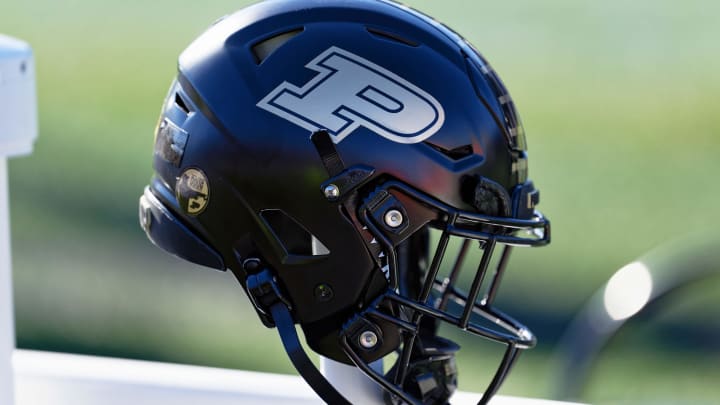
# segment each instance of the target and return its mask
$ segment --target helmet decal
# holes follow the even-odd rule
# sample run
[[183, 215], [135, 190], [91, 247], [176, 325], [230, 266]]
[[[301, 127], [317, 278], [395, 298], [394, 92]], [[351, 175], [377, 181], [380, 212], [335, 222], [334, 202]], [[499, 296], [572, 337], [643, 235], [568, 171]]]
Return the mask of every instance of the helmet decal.
[[323, 52], [305, 66], [320, 73], [300, 88], [286, 81], [280, 84], [259, 102], [257, 106], [310, 131], [326, 129], [335, 143], [339, 143], [360, 126], [364, 127], [391, 141], [406, 144], [418, 143], [430, 137], [442, 127], [445, 117], [443, 107], [433, 96], [394, 73], [346, 50], [333, 46]]
[[182, 209], [189, 214], [195, 216], [203, 212], [209, 201], [209, 184], [206, 176], [201, 170], [194, 168], [190, 168], [185, 170], [177, 180], [176, 189], [176, 197]]

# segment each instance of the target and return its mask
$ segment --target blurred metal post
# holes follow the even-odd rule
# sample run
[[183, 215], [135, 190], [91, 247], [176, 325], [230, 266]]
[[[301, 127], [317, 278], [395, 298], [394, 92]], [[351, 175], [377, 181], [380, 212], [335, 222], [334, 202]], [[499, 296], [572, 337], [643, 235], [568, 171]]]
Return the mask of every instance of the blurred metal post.
[[7, 158], [30, 153], [37, 135], [37, 110], [33, 56], [30, 46], [23, 42], [0, 34], [0, 404], [14, 404], [12, 354], [15, 347], [15, 338], [11, 268]]
[[[334, 387], [347, 399], [352, 403], [358, 403], [370, 405], [381, 405], [385, 404], [382, 388], [365, 375], [359, 368], [347, 365], [322, 356], [320, 356], [320, 362], [321, 372]], [[383, 361], [379, 360], [371, 364], [372, 368], [382, 374], [383, 368]]]
[[574, 400], [580, 396], [587, 384], [588, 378], [603, 349], [623, 325], [635, 318], [658, 308], [668, 296], [707, 278], [720, 275], [720, 235], [714, 230], [708, 233], [696, 232], [689, 236], [673, 240], [663, 244], [618, 270], [603, 287], [596, 292], [567, 328], [558, 344], [555, 356], [559, 367], [554, 397], [564, 400]]
[[0, 403], [13, 403], [13, 386], [11, 358], [15, 343], [13, 315], [12, 282], [10, 267], [9, 224], [7, 189], [7, 162], [5, 157], [0, 157]]

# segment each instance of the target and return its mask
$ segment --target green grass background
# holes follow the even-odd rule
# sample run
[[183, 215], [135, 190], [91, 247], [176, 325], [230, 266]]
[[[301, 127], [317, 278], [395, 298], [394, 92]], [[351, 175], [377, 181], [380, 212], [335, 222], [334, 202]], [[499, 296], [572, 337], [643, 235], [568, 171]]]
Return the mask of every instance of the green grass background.
[[[242, 291], [230, 275], [197, 268], [170, 257], [150, 245], [136, 223], [136, 201], [151, 174], [152, 129], [182, 49], [218, 17], [242, 7], [247, 1], [178, 2], [174, 1], [4, 0], [0, 8], [0, 32], [22, 38], [32, 44], [36, 58], [41, 131], [33, 156], [10, 161], [11, 211], [18, 346], [290, 373], [291, 369], [274, 331], [262, 328]], [[406, 2], [451, 26], [475, 44], [501, 74], [516, 100], [528, 134], [531, 176], [542, 191], [541, 209], [553, 220], [553, 244], [547, 248], [518, 252], [502, 287], [501, 302], [539, 331], [540, 348], [525, 354], [501, 392], [505, 394], [550, 397], [556, 370], [553, 346], [566, 323], [615, 270], [659, 244], [680, 235], [710, 233], [718, 227], [720, 149], [720, 3], [709, 0], [667, 1], [472, 1], [410, 1]], [[711, 282], [676, 299], [674, 309], [629, 326], [603, 353], [581, 400], [597, 403], [718, 403], [720, 374], [719, 282]], [[469, 345], [461, 360], [461, 389], [483, 389], [497, 354], [488, 347]], [[716, 337], [697, 344], [696, 336]]]

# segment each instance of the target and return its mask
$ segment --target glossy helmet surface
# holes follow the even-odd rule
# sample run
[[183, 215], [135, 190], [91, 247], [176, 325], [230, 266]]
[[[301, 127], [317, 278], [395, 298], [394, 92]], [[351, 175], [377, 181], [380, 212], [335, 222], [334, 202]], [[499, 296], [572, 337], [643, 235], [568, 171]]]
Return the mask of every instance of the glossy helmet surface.
[[[549, 243], [549, 223], [534, 209], [539, 194], [528, 179], [525, 137], [514, 104], [499, 78], [479, 53], [453, 31], [422, 14], [392, 2], [372, 0], [281, 0], [258, 3], [216, 22], [179, 56], [178, 74], [165, 101], [156, 133], [153, 179], [140, 200], [140, 221], [152, 242], [169, 252], [194, 263], [222, 270], [231, 269], [246, 290], [265, 326], [280, 326], [270, 307], [279, 302], [302, 328], [307, 344], [320, 355], [359, 367], [397, 399], [418, 403], [444, 403], [455, 386], [452, 358], [457, 346], [435, 335], [441, 321], [507, 345], [506, 355], [482, 401], [486, 402], [498, 388], [520, 349], [534, 346], [534, 337], [525, 327], [491, 307], [511, 246], [537, 246]], [[483, 254], [467, 295], [455, 287], [470, 240], [478, 240]], [[449, 276], [438, 276], [451, 237], [465, 240]], [[372, 371], [367, 364], [399, 351], [398, 361], [386, 375]], [[494, 249], [500, 244], [506, 247], [485, 292], [480, 294]], [[429, 258], [428, 233], [429, 228], [441, 231], [435, 253]], [[429, 372], [437, 388], [427, 389], [419, 379]]]

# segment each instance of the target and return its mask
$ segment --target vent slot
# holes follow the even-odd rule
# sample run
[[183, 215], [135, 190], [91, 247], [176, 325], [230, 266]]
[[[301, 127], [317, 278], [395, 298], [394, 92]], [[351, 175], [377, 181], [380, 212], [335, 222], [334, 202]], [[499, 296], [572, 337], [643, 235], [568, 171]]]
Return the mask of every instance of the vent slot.
[[272, 53], [294, 37], [304, 31], [304, 28], [297, 29], [281, 33], [261, 41], [252, 46], [251, 48], [256, 64], [260, 64]]
[[375, 28], [370, 27], [366, 27], [366, 30], [371, 34], [382, 39], [397, 42], [408, 46], [417, 47], [419, 44], [406, 38], [394, 33], [389, 32]]
[[290, 256], [310, 257], [319, 256], [326, 256], [331, 253], [328, 248], [316, 237], [306, 229], [297, 221], [283, 211], [278, 209], [268, 209], [260, 211], [260, 215], [264, 220], [270, 229], [276, 241], [285, 253], [286, 259]]
[[434, 144], [427, 142], [423, 142], [427, 145], [451, 159], [454, 160], [460, 160], [468, 156], [472, 156], [474, 152], [471, 144], [465, 145], [460, 146], [452, 149], [446, 149]]
[[175, 92], [175, 97], [174, 102], [175, 100], [175, 105], [186, 114], [189, 114], [190, 110], [185, 102], [179, 92]]

